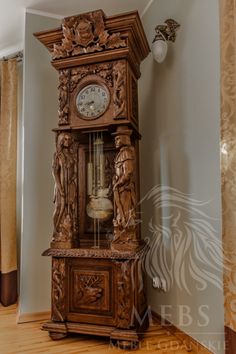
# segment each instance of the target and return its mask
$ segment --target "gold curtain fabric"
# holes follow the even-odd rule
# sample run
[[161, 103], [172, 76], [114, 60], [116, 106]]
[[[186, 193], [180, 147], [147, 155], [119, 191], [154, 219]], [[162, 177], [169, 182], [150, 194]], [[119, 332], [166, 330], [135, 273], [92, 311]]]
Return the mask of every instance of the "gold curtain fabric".
[[236, 332], [236, 0], [221, 0], [220, 17], [221, 15], [221, 158], [222, 186], [223, 238], [224, 247], [225, 265], [227, 267], [224, 272], [225, 313], [225, 324], [227, 328]]
[[15, 302], [17, 298], [17, 267], [16, 244], [16, 169], [17, 147], [17, 83], [18, 79], [17, 66], [17, 61], [15, 59], [6, 61], [0, 61], [0, 301], [5, 307]]

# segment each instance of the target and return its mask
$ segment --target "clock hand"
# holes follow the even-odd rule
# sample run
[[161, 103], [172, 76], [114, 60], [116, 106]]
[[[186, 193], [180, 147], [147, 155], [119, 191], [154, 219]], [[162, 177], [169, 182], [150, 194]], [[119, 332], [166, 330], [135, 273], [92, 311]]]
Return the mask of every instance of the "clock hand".
[[87, 106], [91, 105], [95, 103], [94, 99], [93, 101], [87, 102], [86, 104]]

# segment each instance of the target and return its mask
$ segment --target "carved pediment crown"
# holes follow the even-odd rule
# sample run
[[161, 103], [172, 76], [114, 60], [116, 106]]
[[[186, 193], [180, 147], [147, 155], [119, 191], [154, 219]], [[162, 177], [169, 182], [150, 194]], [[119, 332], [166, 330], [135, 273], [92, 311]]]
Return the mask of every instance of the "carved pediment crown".
[[53, 49], [53, 59], [57, 59], [72, 56], [88, 53], [96, 52], [108, 49], [112, 49], [121, 47], [125, 47], [127, 45], [125, 39], [122, 39], [120, 33], [111, 33], [105, 29], [105, 24], [104, 22], [105, 16], [102, 10], [98, 10], [96, 11], [77, 16], [68, 17], [63, 20], [62, 27], [62, 37], [61, 44], [54, 44]]
[[64, 69], [77, 66], [112, 60], [114, 57], [118, 59], [124, 58], [128, 60], [137, 78], [140, 76], [139, 66], [149, 53], [150, 49], [138, 12], [136, 11], [107, 17], [101, 9], [87, 13], [68, 17], [63, 20], [61, 27], [33, 34], [44, 44], [52, 54], [52, 65], [58, 70]]

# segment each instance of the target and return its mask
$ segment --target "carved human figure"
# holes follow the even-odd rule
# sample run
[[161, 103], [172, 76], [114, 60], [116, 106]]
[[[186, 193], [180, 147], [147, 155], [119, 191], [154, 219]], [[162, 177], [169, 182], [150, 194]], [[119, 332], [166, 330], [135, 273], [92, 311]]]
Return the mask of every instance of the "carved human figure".
[[135, 156], [134, 149], [131, 145], [130, 136], [132, 132], [126, 126], [122, 126], [117, 128], [115, 135], [115, 147], [119, 150], [115, 158], [115, 176], [113, 181], [114, 203], [114, 216], [113, 225], [121, 229], [125, 229], [129, 227], [133, 227], [135, 224], [135, 207], [136, 203], [135, 190], [134, 178], [135, 160]]
[[76, 201], [77, 179], [77, 163], [74, 148], [74, 141], [72, 135], [68, 133], [62, 133], [58, 135], [57, 144], [57, 150], [54, 156], [53, 167], [53, 174], [55, 181], [55, 192], [54, 201], [56, 205], [54, 216], [54, 237], [53, 241], [66, 241], [72, 238], [73, 232], [76, 231]]

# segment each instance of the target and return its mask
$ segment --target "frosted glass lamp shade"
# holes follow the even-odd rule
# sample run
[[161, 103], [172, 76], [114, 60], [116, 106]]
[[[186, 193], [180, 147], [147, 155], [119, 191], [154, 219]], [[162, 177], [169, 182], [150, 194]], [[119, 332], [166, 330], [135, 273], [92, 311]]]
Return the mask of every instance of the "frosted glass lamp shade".
[[161, 39], [157, 39], [159, 40], [155, 40], [152, 44], [152, 53], [154, 58], [158, 63], [162, 63], [166, 57], [168, 49], [168, 45], [166, 41]]

